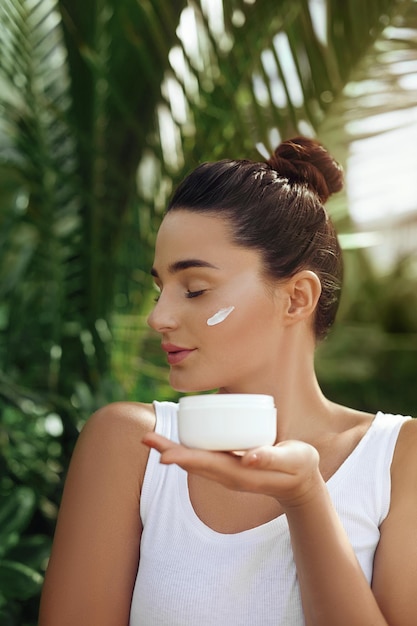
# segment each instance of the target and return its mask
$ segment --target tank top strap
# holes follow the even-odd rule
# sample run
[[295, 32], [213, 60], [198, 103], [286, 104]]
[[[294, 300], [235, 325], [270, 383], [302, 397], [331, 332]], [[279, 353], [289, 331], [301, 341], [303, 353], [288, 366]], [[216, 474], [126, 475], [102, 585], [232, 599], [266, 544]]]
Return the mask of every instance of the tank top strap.
[[[143, 525], [145, 524], [151, 500], [154, 496], [161, 488], [166, 476], [167, 466], [161, 466], [159, 462], [160, 457], [160, 453], [154, 449], [151, 449], [149, 455], [144, 477], [140, 505], [140, 513]], [[178, 441], [177, 413], [178, 409], [178, 403], [164, 401], [166, 402], [153, 401], [156, 417], [155, 432], [165, 437], [174, 441]]]
[[156, 423], [155, 432], [174, 441], [178, 441], [178, 431], [177, 420], [178, 404], [173, 402], [163, 401], [165, 402], [154, 401], [153, 404], [156, 416]]
[[330, 494], [339, 512], [345, 509], [354, 509], [355, 501], [357, 507], [368, 510], [372, 519], [377, 520], [378, 527], [388, 514], [391, 496], [391, 466], [397, 441], [402, 425], [412, 417], [407, 416], [388, 414], [378, 412], [367, 432], [354, 450], [327, 483]]

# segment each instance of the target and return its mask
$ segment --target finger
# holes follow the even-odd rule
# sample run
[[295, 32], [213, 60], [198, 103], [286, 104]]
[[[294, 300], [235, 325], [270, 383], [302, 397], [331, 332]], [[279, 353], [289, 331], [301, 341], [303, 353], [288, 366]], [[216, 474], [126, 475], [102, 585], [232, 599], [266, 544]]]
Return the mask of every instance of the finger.
[[214, 475], [228, 471], [240, 464], [240, 459], [223, 452], [216, 452], [205, 450], [190, 448], [181, 445], [177, 445], [167, 449], [162, 453], [161, 460], [162, 463], [175, 463], [179, 465], [184, 469], [195, 473], [203, 473], [207, 476], [213, 473]]
[[232, 466], [233, 463], [239, 462], [238, 457], [236, 459], [228, 453], [220, 452], [215, 452], [191, 448], [181, 445], [153, 432], [147, 434], [143, 437], [142, 442], [152, 448], [160, 452], [161, 456], [160, 462], [164, 464], [170, 464], [175, 463], [188, 471], [202, 471], [206, 472], [215, 467], [221, 471]]
[[187, 469], [184, 465], [187, 461], [189, 459], [191, 450], [182, 445], [160, 435], [153, 432], [143, 436], [142, 442], [160, 453], [160, 463], [165, 464], [171, 464], [175, 463], [186, 469]]
[[294, 473], [293, 462], [287, 450], [278, 446], [264, 446], [248, 451], [242, 458], [242, 465], [246, 467], [250, 467], [254, 469], [265, 470], [272, 470], [284, 473]]
[[297, 474], [303, 467], [313, 467], [318, 465], [318, 453], [313, 447], [303, 442], [295, 441], [286, 441], [273, 446], [264, 446], [248, 451], [242, 458], [242, 465], [256, 469], [271, 470], [291, 475]]
[[180, 445], [154, 432], [149, 432], [142, 438], [142, 442], [146, 445], [156, 450], [161, 453], [172, 448], [176, 446], [180, 447]]

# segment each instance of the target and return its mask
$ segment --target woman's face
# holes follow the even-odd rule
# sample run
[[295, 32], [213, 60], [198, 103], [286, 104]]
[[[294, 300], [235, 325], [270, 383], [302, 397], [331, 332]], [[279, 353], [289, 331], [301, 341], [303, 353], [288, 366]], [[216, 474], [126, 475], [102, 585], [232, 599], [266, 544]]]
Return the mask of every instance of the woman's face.
[[276, 370], [282, 326], [279, 317], [279, 290], [262, 277], [262, 264], [260, 254], [255, 250], [240, 247], [232, 243], [226, 221], [221, 218], [176, 209], [164, 218], [157, 237], [154, 265], [152, 272], [161, 294], [148, 320], [149, 325], [161, 335], [162, 347], [166, 352], [170, 368], [170, 383], [174, 389], [185, 392], [217, 389], [237, 393], [262, 392], [265, 378]]

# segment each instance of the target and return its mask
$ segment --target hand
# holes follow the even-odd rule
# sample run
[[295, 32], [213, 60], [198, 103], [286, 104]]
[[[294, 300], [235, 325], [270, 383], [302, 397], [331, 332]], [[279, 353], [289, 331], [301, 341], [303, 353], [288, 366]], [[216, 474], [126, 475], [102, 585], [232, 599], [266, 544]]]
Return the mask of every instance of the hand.
[[299, 441], [285, 441], [272, 446], [265, 446], [249, 450], [241, 456], [231, 452], [215, 452], [191, 448], [181, 445], [154, 433], [148, 433], [142, 442], [161, 453], [160, 462], [164, 464], [177, 464], [186, 471], [215, 481], [232, 490], [263, 494], [276, 498], [284, 509], [297, 507], [309, 502], [323, 482], [319, 469], [319, 454], [313, 446]]

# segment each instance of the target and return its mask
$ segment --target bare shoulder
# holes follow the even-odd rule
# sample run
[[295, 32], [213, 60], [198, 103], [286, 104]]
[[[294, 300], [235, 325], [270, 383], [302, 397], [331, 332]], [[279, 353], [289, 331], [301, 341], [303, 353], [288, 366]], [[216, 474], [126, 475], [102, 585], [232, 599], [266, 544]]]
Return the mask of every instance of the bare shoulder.
[[101, 408], [89, 418], [83, 428], [76, 444], [66, 479], [57, 524], [53, 546], [42, 595], [39, 624], [43, 626], [63, 626], [99, 624], [103, 626], [128, 623], [131, 598], [138, 565], [142, 527], [140, 512], [140, 497], [149, 451], [142, 441], [144, 434], [154, 429], [155, 415], [152, 405], [129, 402], [117, 402]]
[[115, 428], [129, 431], [133, 430], [138, 432], [142, 431], [144, 433], [154, 429], [155, 423], [155, 412], [152, 404], [148, 404], [136, 402], [121, 401], [109, 404], [97, 410], [89, 419], [86, 424], [85, 428], [111, 429]]
[[136, 466], [141, 479], [143, 477], [150, 449], [142, 443], [142, 438], [146, 433], [154, 430], [156, 418], [153, 405], [135, 402], [114, 402], [99, 409], [88, 419], [81, 432], [76, 449], [76, 454], [86, 453], [91, 454], [95, 457], [117, 458], [121, 462], [130, 466]]
[[417, 419], [412, 419], [405, 422], [402, 426], [399, 434], [393, 459], [392, 468], [393, 495], [395, 495], [397, 485], [401, 492], [401, 487], [406, 488], [414, 478], [414, 486], [417, 482]]
[[381, 537], [375, 554], [372, 586], [376, 598], [388, 623], [404, 626], [414, 625], [417, 612], [417, 596], [415, 592], [415, 582], [417, 575], [417, 543], [412, 539], [415, 533], [415, 521], [417, 514], [417, 420], [408, 420], [402, 425], [398, 438], [391, 468], [391, 501], [389, 513], [380, 527]]
[[414, 520], [417, 514], [417, 420], [413, 419], [405, 422], [401, 427], [397, 441], [391, 466], [391, 496], [390, 511], [383, 525], [383, 529], [390, 526], [404, 521], [404, 519], [410, 519]]

